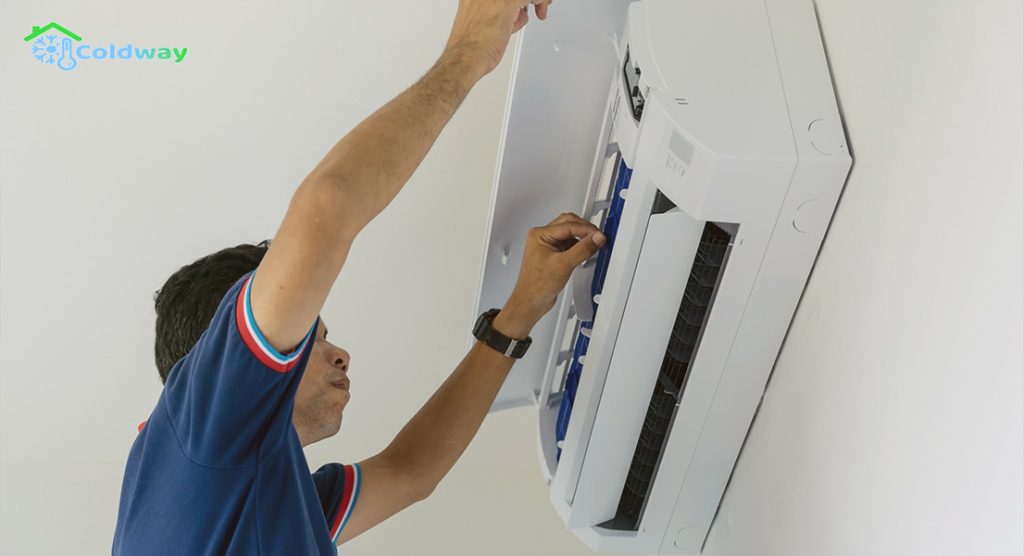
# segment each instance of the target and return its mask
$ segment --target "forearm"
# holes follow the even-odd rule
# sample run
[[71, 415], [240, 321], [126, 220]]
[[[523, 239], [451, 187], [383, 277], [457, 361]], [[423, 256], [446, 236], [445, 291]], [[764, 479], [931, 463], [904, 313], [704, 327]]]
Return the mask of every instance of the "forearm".
[[486, 71], [471, 53], [449, 49], [418, 82], [369, 116], [336, 144], [305, 180], [307, 186], [328, 188], [339, 201], [337, 207], [355, 232], [360, 230], [387, 206], [411, 176], [472, 87]]
[[[479, 429], [515, 360], [506, 356], [477, 341], [450, 376], [400, 432], [388, 448], [395, 461], [401, 461], [410, 467], [408, 475], [428, 492], [441, 481], [465, 450]], [[507, 336], [521, 339], [527, 337], [537, 317], [516, 312], [516, 308], [508, 306], [494, 320], [493, 327]]]

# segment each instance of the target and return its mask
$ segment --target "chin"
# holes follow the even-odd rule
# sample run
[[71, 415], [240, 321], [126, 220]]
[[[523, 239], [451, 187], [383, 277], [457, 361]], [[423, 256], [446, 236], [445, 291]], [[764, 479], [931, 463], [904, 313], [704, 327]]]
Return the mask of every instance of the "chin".
[[342, 422], [342, 416], [339, 415], [337, 422], [330, 428], [329, 432], [329, 436], [333, 436], [337, 434], [340, 430]]

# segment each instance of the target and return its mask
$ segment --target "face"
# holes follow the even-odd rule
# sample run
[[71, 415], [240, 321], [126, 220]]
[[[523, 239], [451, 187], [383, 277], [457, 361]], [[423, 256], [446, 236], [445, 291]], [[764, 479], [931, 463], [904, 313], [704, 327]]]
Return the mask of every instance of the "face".
[[315, 340], [309, 360], [296, 392], [292, 421], [302, 445], [304, 446], [334, 435], [340, 429], [343, 411], [350, 398], [350, 382], [348, 375], [350, 356], [347, 351], [327, 341], [327, 327], [321, 319], [317, 326]]

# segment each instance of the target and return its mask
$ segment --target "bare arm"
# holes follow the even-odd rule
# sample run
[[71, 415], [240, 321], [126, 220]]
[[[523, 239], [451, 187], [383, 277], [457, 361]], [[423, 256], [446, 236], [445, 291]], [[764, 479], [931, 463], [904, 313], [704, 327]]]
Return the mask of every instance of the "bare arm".
[[442, 130], [483, 72], [479, 59], [460, 51], [447, 51], [417, 83], [378, 110], [361, 123], [336, 144], [307, 178], [308, 182], [328, 186], [344, 194], [345, 206], [337, 208], [344, 210], [351, 236], [356, 234], [390, 203], [423, 160]]
[[318, 182], [332, 183], [345, 190], [353, 231], [360, 229], [389, 204], [419, 165], [472, 86], [500, 62], [511, 36], [528, 22], [526, 7], [533, 3], [540, 19], [546, 19], [549, 0], [460, 0], [449, 39], [442, 56], [430, 71], [414, 86], [377, 111], [343, 138], [313, 171], [310, 178]]
[[511, 34], [526, 24], [525, 5], [541, 2], [545, 16], [547, 0], [462, 0], [448, 43], [437, 63], [417, 83], [372, 114], [337, 143], [296, 190], [282, 224], [258, 270], [252, 284], [251, 299], [253, 314], [261, 331], [273, 348], [284, 352], [299, 343], [318, 314], [343, 265], [356, 234], [391, 202], [423, 159], [442, 130], [475, 83], [499, 63]]
[[[349, 521], [340, 534], [338, 545], [348, 541], [414, 503], [425, 499], [464, 451], [479, 428], [486, 413], [512, 366], [513, 360], [477, 342], [447, 379], [387, 448], [379, 454], [360, 463], [362, 478], [361, 495]], [[502, 330], [496, 321], [495, 328]]]
[[[515, 360], [506, 356], [477, 341], [454, 371], [383, 452], [361, 463], [366, 498], [357, 504], [350, 520], [339, 539], [340, 544], [356, 536], [412, 503], [426, 498], [455, 464], [477, 432]], [[594, 254], [605, 240], [594, 225], [572, 214], [563, 214], [547, 226], [530, 230], [516, 288], [493, 323], [494, 328], [507, 336], [522, 339], [528, 336], [533, 326], [550, 310], [574, 269]]]

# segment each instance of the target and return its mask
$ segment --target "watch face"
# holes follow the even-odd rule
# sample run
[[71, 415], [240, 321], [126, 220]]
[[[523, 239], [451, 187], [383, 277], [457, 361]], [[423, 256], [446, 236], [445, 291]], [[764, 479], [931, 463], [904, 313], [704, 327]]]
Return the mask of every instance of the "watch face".
[[473, 328], [472, 332], [474, 336], [479, 336], [480, 333], [483, 326], [486, 321], [486, 314], [481, 314], [478, 318]]
[[481, 314], [478, 318], [475, 324], [472, 332], [475, 338], [483, 340], [481, 336], [485, 329], [489, 328], [489, 321], [496, 315], [498, 311], [494, 309], [491, 309]]

